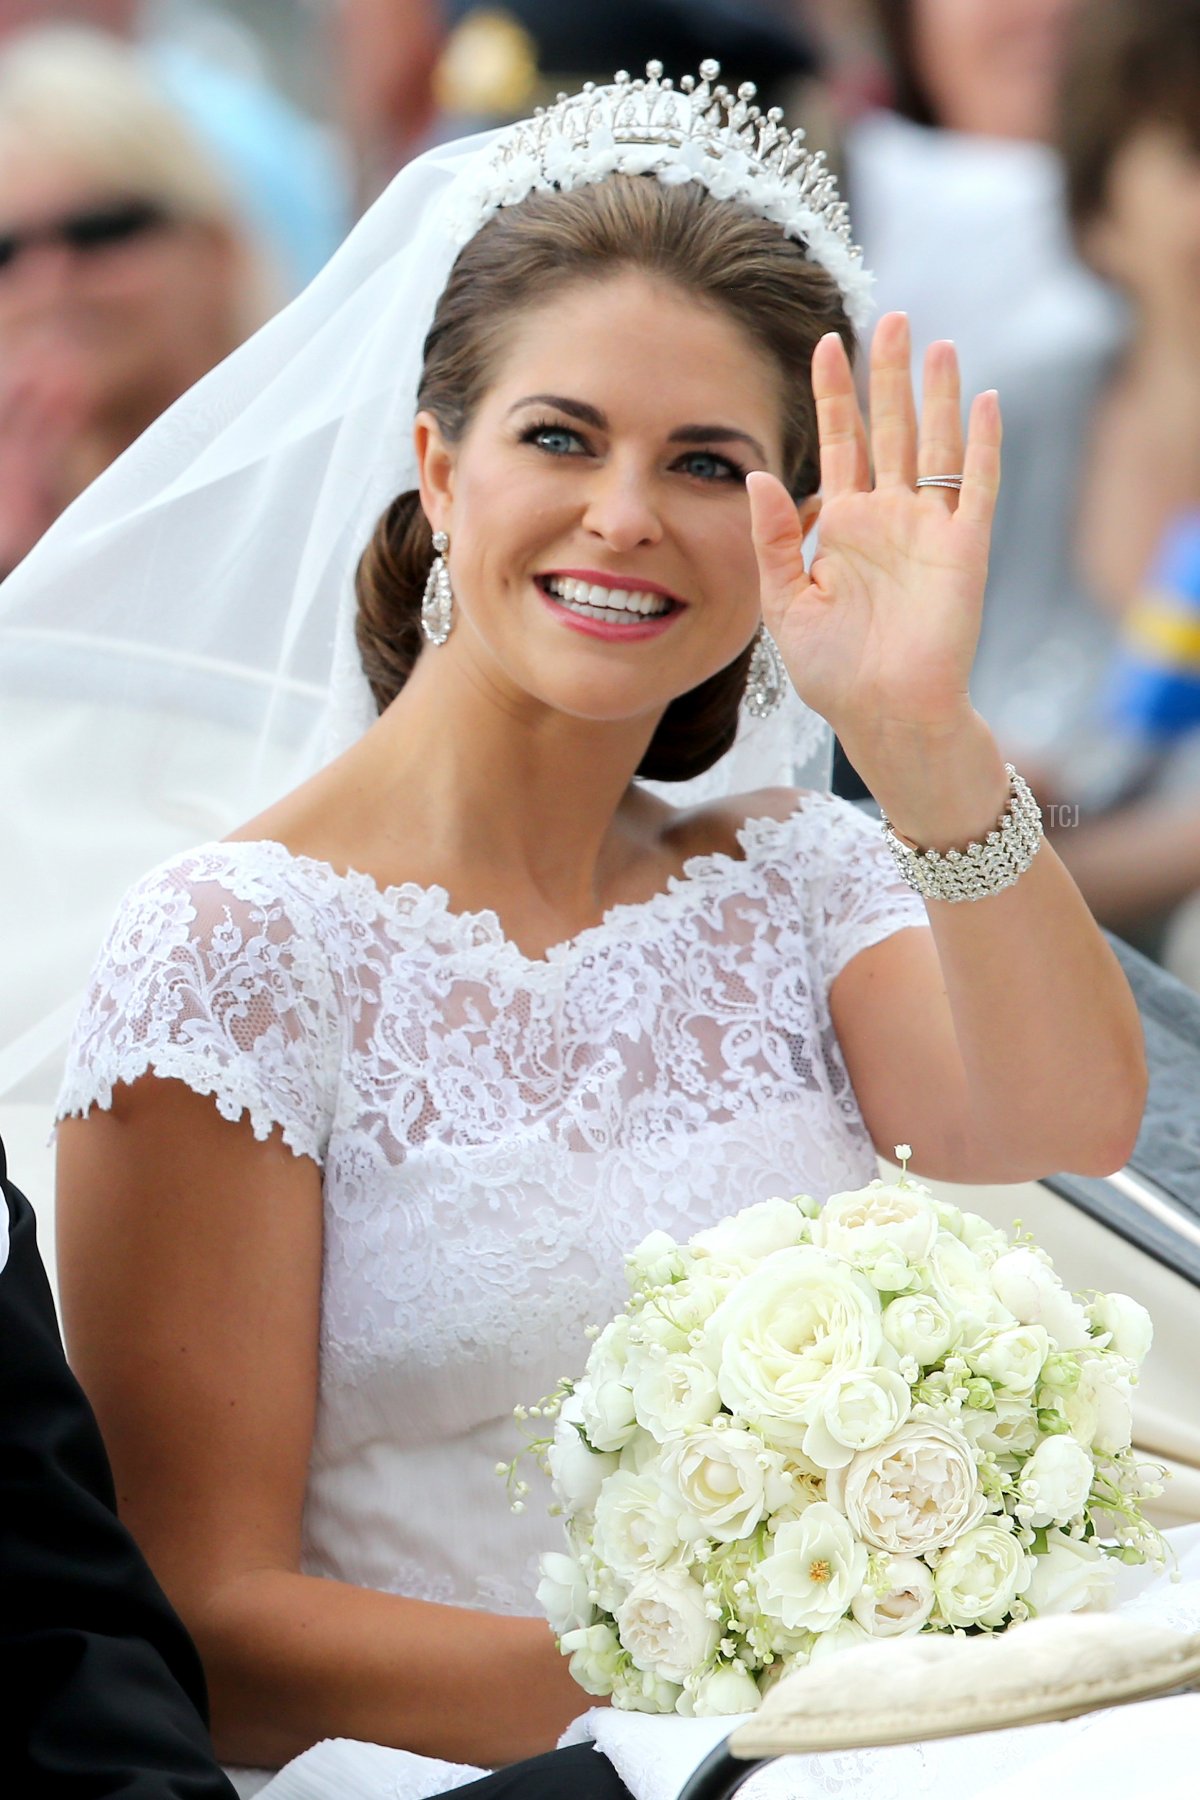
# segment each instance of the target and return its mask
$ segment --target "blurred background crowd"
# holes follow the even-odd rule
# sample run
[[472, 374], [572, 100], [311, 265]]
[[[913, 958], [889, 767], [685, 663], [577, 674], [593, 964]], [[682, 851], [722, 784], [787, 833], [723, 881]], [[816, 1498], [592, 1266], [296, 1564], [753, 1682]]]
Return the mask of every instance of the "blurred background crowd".
[[967, 391], [998, 387], [1006, 425], [1005, 476], [973, 696], [1011, 758], [1036, 781], [1052, 836], [1099, 918], [1200, 989], [1200, 0], [437, 0], [0, 0], [0, 573], [14, 566], [71, 500], [185, 389], [308, 282], [397, 167], [435, 141], [518, 117], [560, 90], [657, 57], [676, 75], [715, 55], [730, 81], [751, 80], [826, 149], [841, 179], [883, 310], [906, 309], [917, 345], [940, 336], [957, 341]]

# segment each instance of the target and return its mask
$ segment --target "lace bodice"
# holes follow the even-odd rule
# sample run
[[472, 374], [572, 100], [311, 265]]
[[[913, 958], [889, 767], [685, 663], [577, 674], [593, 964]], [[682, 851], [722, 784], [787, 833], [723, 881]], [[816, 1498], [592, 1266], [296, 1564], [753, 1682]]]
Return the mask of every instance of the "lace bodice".
[[557, 1530], [537, 1504], [515, 1519], [493, 1468], [519, 1445], [511, 1412], [583, 1365], [586, 1325], [605, 1321], [623, 1302], [623, 1255], [655, 1226], [685, 1236], [746, 1204], [782, 1191], [824, 1194], [869, 1180], [875, 1159], [830, 1019], [829, 986], [851, 957], [897, 929], [925, 923], [924, 907], [897, 879], [875, 824], [838, 799], [807, 795], [788, 821], [754, 820], [740, 833], [743, 857], [701, 856], [649, 903], [615, 906], [600, 923], [534, 961], [520, 953], [491, 913], [455, 914], [443, 890], [406, 884], [387, 890], [266, 841], [209, 844], [160, 866], [127, 896], [96, 968], [72, 1044], [60, 1113], [110, 1105], [113, 1086], [152, 1070], [210, 1096], [227, 1119], [248, 1115], [259, 1138], [278, 1126], [291, 1149], [323, 1169], [325, 1247], [318, 1416], [305, 1518], [305, 1564], [310, 1570], [392, 1591], [496, 1609], [530, 1610], [533, 1566]]

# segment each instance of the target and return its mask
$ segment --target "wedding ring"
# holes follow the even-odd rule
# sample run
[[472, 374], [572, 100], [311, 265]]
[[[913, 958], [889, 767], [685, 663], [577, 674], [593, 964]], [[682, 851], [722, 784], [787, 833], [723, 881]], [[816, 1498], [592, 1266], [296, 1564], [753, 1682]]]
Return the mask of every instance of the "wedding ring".
[[939, 488], [957, 491], [962, 487], [963, 478], [962, 474], [943, 474], [918, 477], [915, 483], [916, 489], [927, 488]]

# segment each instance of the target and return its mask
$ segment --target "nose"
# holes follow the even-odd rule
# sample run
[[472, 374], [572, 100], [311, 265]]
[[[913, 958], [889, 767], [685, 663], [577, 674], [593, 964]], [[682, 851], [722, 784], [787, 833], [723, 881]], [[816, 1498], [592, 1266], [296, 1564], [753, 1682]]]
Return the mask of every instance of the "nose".
[[630, 464], [620, 465], [610, 463], [597, 471], [588, 495], [582, 523], [585, 529], [615, 551], [624, 551], [658, 543], [662, 539], [663, 527], [656, 500], [653, 480], [645, 471]]

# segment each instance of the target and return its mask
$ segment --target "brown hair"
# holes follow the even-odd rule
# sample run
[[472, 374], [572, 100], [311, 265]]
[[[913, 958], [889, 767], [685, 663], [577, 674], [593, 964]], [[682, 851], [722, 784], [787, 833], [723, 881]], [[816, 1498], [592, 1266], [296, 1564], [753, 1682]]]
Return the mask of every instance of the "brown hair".
[[[669, 188], [651, 176], [618, 175], [568, 193], [540, 193], [497, 213], [461, 251], [439, 302], [426, 343], [417, 407], [432, 413], [449, 442], [461, 439], [489, 383], [514, 317], [571, 283], [633, 267], [664, 278], [724, 311], [772, 356], [780, 372], [786, 481], [796, 496], [809, 496], [819, 485], [816, 418], [809, 371], [814, 344], [827, 331], [838, 330], [852, 350], [854, 337], [835, 281], [776, 226], [692, 183]], [[399, 692], [421, 652], [420, 603], [433, 552], [430, 528], [414, 491], [400, 495], [385, 512], [357, 569], [358, 643], [365, 672], [381, 712]], [[749, 647], [733, 663], [669, 705], [637, 773], [655, 779], [684, 780], [712, 765], [733, 742], [750, 656]]]
[[1071, 23], [1060, 93], [1059, 140], [1064, 160], [1068, 211], [1078, 233], [1105, 211], [1113, 165], [1124, 146], [1144, 127], [1152, 123], [1180, 130], [1194, 150], [1200, 151], [1200, 0], [1089, 0]]

